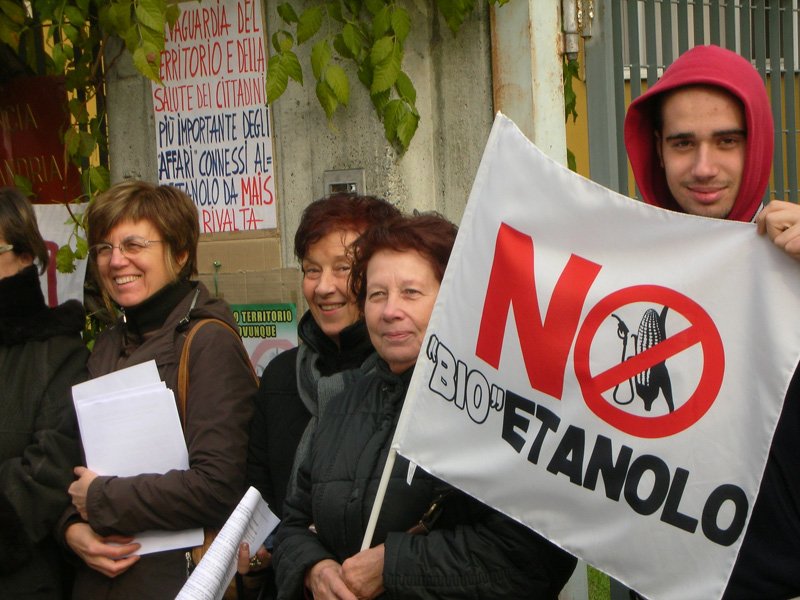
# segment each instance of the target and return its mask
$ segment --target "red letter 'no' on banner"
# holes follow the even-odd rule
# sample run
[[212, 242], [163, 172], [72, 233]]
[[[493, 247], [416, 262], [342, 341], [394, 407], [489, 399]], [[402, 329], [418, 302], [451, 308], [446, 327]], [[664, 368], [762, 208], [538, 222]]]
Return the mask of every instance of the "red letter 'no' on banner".
[[502, 223], [498, 232], [493, 263], [484, 303], [475, 354], [496, 369], [499, 365], [509, 310], [512, 304], [523, 358], [531, 387], [560, 400], [562, 394], [567, 358], [578, 327], [581, 311], [590, 287], [600, 270], [601, 266], [572, 254], [556, 284], [543, 321], [540, 314], [534, 275], [534, 247], [532, 238]]

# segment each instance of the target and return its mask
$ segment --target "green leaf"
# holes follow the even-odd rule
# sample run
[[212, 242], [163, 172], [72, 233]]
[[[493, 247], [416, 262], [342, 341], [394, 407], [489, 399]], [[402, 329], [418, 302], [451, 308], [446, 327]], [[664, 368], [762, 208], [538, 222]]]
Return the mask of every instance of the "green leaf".
[[163, 8], [164, 5], [157, 0], [140, 0], [135, 6], [135, 14], [139, 23], [154, 30], [163, 31], [165, 24], [165, 16]]
[[349, 23], [344, 25], [342, 32], [342, 36], [345, 44], [353, 57], [358, 57], [363, 49], [362, 37], [356, 27]]
[[340, 2], [329, 2], [327, 5], [327, 11], [330, 18], [339, 23], [345, 23], [346, 21], [342, 13], [342, 7]]
[[135, 50], [133, 54], [133, 62], [138, 71], [153, 81], [160, 82], [159, 70], [157, 61], [159, 57], [157, 49], [143, 45]]
[[419, 120], [419, 116], [410, 111], [402, 114], [399, 120], [396, 131], [397, 139], [401, 147], [401, 151], [404, 152], [408, 149], [410, 142], [414, 135], [417, 129]]
[[68, 20], [71, 23], [77, 26], [81, 26], [86, 22], [86, 18], [76, 6], [66, 5], [64, 8], [64, 15]]
[[88, 255], [88, 244], [87, 240], [79, 235], [75, 235], [76, 243], [76, 247], [74, 253], [75, 258], [79, 260], [85, 259]]
[[54, 67], [58, 72], [64, 72], [67, 59], [64, 50], [63, 44], [58, 43], [53, 46], [51, 54], [53, 59]]
[[271, 104], [285, 92], [288, 84], [288, 73], [282, 55], [273, 55], [269, 60], [267, 69], [266, 86], [267, 103]]
[[79, 142], [78, 153], [83, 157], [87, 158], [91, 156], [97, 144], [95, 139], [89, 132], [81, 131], [79, 134]]
[[350, 50], [346, 45], [342, 34], [340, 33], [334, 36], [333, 47], [339, 56], [349, 59], [353, 60], [357, 57], [352, 54]]
[[89, 117], [85, 102], [77, 98], [74, 98], [68, 101], [68, 106], [70, 113], [77, 122], [81, 124], [84, 124], [88, 122]]
[[415, 105], [416, 101], [416, 91], [412, 82], [406, 73], [401, 70], [396, 79], [395, 87], [399, 96], [411, 105]]
[[79, 45], [80, 41], [80, 33], [77, 28], [70, 24], [64, 24], [61, 28], [62, 35], [66, 37], [73, 45]]
[[332, 91], [339, 103], [346, 106], [349, 102], [349, 97], [350, 91], [349, 84], [349, 80], [344, 70], [338, 65], [330, 65], [325, 73], [325, 81]]
[[168, 3], [166, 8], [165, 19], [170, 28], [173, 28], [176, 24], [179, 18], [180, 14], [180, 8], [177, 3]]
[[323, 81], [318, 81], [316, 88], [316, 93], [318, 100], [324, 111], [329, 121], [331, 120], [334, 112], [338, 106], [338, 102], [333, 92], [327, 84]]
[[399, 100], [395, 99], [388, 102], [384, 107], [382, 115], [384, 126], [386, 139], [392, 141], [396, 138], [397, 127], [400, 120], [403, 103]]
[[287, 75], [292, 79], [296, 81], [301, 85], [303, 84], [303, 79], [302, 68], [297, 56], [294, 52], [287, 52], [282, 57], [282, 61], [286, 70]]
[[391, 88], [395, 83], [401, 71], [401, 53], [398, 47], [396, 46], [388, 59], [379, 64], [374, 67], [373, 79], [370, 92], [372, 94]]
[[34, 195], [32, 182], [27, 177], [18, 174], [14, 174], [13, 178], [14, 184], [26, 197], [31, 197]]
[[567, 164], [568, 168], [574, 172], [577, 172], [577, 163], [575, 155], [571, 150], [567, 149]]
[[126, 33], [130, 30], [132, 25], [131, 12], [131, 2], [121, 2], [112, 4], [108, 9], [109, 19], [113, 24], [119, 36], [124, 38]]
[[365, 3], [366, 7], [370, 14], [375, 15], [386, 6], [386, 0], [366, 0]]
[[290, 51], [294, 45], [294, 38], [288, 31], [282, 30], [277, 30], [272, 37], [272, 43], [274, 48], [277, 52], [282, 53]]
[[391, 94], [390, 90], [385, 90], [385, 91], [370, 95], [374, 107], [379, 115], [382, 115], [387, 104], [391, 98]]
[[387, 34], [391, 28], [391, 11], [389, 6], [385, 6], [373, 17], [373, 23], [372, 30], [374, 38], [381, 38]]
[[306, 10], [300, 15], [296, 31], [298, 44], [302, 44], [316, 34], [319, 30], [321, 26], [323, 17], [323, 10], [321, 6], [315, 6]]
[[357, 73], [358, 78], [362, 85], [368, 89], [370, 89], [372, 84], [373, 74], [373, 69], [371, 64], [367, 61], [364, 61], [361, 65]]
[[72, 273], [75, 269], [75, 254], [69, 245], [65, 245], [60, 247], [56, 254], [56, 266], [58, 271], [62, 273]]
[[376, 66], [387, 60], [392, 54], [394, 46], [394, 40], [390, 37], [382, 37], [375, 42], [371, 49], [370, 58], [372, 65]]
[[93, 191], [102, 192], [106, 190], [110, 187], [110, 174], [107, 168], [101, 165], [99, 166], [90, 168], [89, 173], [89, 178]]
[[0, 0], [0, 9], [8, 18], [11, 22], [17, 25], [24, 25], [27, 16], [25, 10], [22, 5], [10, 0]]
[[297, 23], [299, 20], [297, 15], [292, 5], [287, 2], [278, 5], [277, 11], [282, 20], [287, 23]]
[[399, 43], [403, 43], [409, 34], [411, 27], [411, 21], [408, 13], [403, 7], [395, 7], [391, 17], [391, 26]]
[[327, 40], [323, 39], [314, 44], [311, 54], [311, 63], [314, 76], [317, 80], [322, 79], [325, 71], [331, 59], [331, 50]]
[[64, 135], [64, 144], [69, 155], [72, 156], [77, 156], [80, 143], [80, 137], [77, 130], [73, 128], [69, 128]]
[[143, 44], [147, 44], [158, 51], [160, 53], [165, 47], [165, 38], [164, 29], [159, 30], [155, 30], [145, 26], [141, 26], [139, 29]]
[[0, 42], [6, 43], [12, 48], [16, 50], [19, 44], [19, 31], [17, 26], [4, 14], [0, 13]]

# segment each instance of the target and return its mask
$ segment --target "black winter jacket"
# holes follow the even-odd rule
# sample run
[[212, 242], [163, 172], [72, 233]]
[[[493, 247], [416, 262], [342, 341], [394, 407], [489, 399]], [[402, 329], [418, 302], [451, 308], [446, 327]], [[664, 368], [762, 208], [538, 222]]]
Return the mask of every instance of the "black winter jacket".
[[36, 268], [31, 266], [16, 275], [0, 279], [0, 427], [0, 598], [61, 599], [63, 562], [52, 532], [61, 514], [70, 503], [66, 490], [73, 479], [72, 468], [81, 461], [77, 428], [71, 397], [71, 386], [87, 378], [85, 366], [88, 354], [81, 338], [84, 322], [84, 311], [79, 302], [72, 300], [52, 309], [45, 305]]
[[[405, 483], [409, 462], [398, 456], [371, 545], [385, 544], [383, 579], [386, 598], [468, 598], [472, 599], [555, 598], [573, 571], [576, 560], [525, 527], [454, 489], [444, 500], [443, 511], [432, 532], [426, 536], [404, 533], [419, 521], [434, 499], [450, 487], [418, 469], [410, 486]], [[411, 375], [411, 370], [398, 377], [380, 360], [377, 367], [330, 404], [321, 417], [310, 452], [298, 471], [298, 490], [286, 499], [284, 520], [278, 530], [274, 560], [280, 598], [302, 598], [305, 572], [323, 558], [340, 562], [358, 553]], [[316, 534], [308, 529], [313, 523]]]
[[303, 379], [306, 389], [315, 385], [319, 376], [327, 376], [349, 369], [357, 369], [373, 351], [364, 323], [360, 321], [340, 332], [340, 346], [336, 345], [318, 326], [308, 310], [298, 323], [298, 335], [309, 356], [299, 368], [298, 347], [285, 351], [269, 362], [263, 373], [255, 404], [256, 410], [251, 426], [247, 468], [248, 483], [258, 489], [274, 513], [281, 518], [283, 511], [283, 505], [297, 447], [312, 414], [316, 412], [315, 396], [310, 389], [304, 401], [299, 390], [298, 379]]

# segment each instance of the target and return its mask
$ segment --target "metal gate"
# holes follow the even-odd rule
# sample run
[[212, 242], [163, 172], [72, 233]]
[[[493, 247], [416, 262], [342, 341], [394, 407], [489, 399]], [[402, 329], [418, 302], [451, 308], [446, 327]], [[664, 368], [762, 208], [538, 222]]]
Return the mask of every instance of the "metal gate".
[[627, 105], [658, 78], [677, 56], [695, 45], [714, 44], [733, 50], [751, 61], [763, 78], [770, 98], [775, 125], [773, 174], [765, 200], [774, 198], [800, 202], [798, 147], [800, 115], [800, 11], [797, 0], [594, 0], [595, 18], [592, 28], [592, 37], [586, 40], [585, 50], [590, 166], [591, 178], [626, 195], [636, 195], [628, 165], [623, 140], [623, 121]]

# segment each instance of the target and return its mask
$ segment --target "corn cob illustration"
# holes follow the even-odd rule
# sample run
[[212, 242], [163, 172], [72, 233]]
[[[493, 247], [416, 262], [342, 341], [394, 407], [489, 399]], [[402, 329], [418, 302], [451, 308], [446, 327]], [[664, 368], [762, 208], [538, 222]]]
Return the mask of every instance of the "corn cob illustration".
[[[671, 383], [666, 363], [663, 361], [637, 374], [635, 379], [637, 395], [644, 401], [645, 411], [650, 411], [653, 403], [661, 392], [664, 396], [670, 413], [674, 411], [674, 406], [671, 389]], [[648, 309], [644, 314], [640, 322], [637, 333], [634, 337], [636, 351], [638, 355], [666, 339], [666, 331], [665, 326], [668, 307], [664, 306], [660, 314], [654, 309]]]

